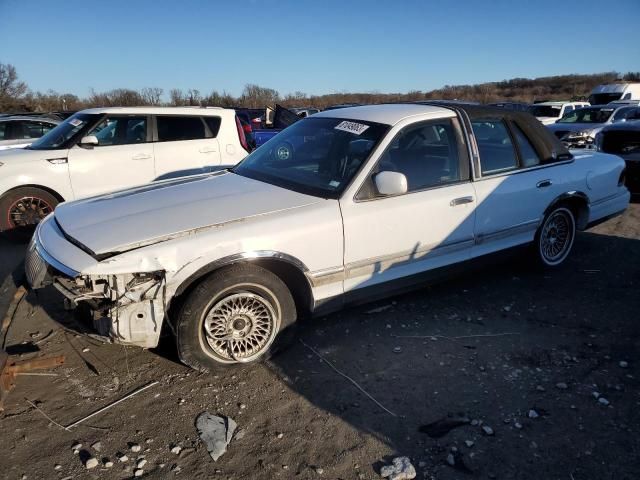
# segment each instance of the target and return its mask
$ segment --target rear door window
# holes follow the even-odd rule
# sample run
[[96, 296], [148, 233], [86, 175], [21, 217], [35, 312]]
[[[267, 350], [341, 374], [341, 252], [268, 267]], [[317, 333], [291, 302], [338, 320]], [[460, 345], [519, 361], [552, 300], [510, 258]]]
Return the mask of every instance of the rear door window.
[[471, 123], [479, 150], [482, 175], [490, 175], [504, 172], [518, 168], [517, 156], [510, 136], [505, 123], [501, 120], [487, 119], [489, 120], [475, 120]]
[[162, 142], [169, 141], [178, 141], [202, 139], [206, 138], [205, 131], [205, 126], [201, 118], [197, 116], [156, 116], [157, 121], [158, 141]]

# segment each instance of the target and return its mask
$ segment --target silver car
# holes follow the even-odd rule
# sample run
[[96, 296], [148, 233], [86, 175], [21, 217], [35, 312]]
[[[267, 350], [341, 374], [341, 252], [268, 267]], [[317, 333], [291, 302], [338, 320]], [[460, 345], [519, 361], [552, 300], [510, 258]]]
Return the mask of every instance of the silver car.
[[575, 110], [565, 115], [553, 124], [546, 126], [551, 132], [569, 148], [592, 148], [597, 134], [606, 126], [611, 124], [625, 121], [629, 116], [634, 116], [640, 107], [630, 106], [607, 105], [586, 107]]
[[6, 116], [0, 116], [0, 150], [19, 148], [24, 148], [54, 128], [62, 121], [49, 117], [22, 115], [8, 115]]

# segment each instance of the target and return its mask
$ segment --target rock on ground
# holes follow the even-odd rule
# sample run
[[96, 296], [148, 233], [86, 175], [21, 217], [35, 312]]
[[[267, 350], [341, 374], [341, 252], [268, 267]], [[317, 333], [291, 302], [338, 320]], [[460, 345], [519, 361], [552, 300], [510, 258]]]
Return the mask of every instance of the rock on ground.
[[387, 478], [390, 480], [413, 480], [416, 476], [416, 471], [414, 467], [411, 463], [409, 457], [397, 457], [392, 460], [392, 465], [382, 467], [380, 474], [383, 478]]

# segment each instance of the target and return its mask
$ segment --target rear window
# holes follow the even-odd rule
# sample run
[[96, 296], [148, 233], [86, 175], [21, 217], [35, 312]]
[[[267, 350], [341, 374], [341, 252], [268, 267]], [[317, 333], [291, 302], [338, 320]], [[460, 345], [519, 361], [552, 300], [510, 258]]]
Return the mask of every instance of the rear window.
[[201, 139], [206, 138], [204, 124], [200, 117], [194, 116], [157, 116], [158, 141], [162, 142], [167, 141], [179, 141]]
[[472, 126], [480, 155], [481, 170], [483, 175], [488, 175], [500, 173], [517, 168], [518, 164], [514, 148], [506, 126], [502, 120], [492, 119], [485, 120], [473, 120]]

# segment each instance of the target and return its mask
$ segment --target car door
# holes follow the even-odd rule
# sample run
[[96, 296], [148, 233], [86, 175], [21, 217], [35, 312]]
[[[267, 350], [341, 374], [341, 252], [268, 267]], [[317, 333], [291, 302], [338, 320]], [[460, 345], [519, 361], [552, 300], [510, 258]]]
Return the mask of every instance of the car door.
[[76, 198], [94, 195], [148, 183], [155, 178], [153, 150], [149, 128], [149, 117], [145, 115], [108, 115], [86, 134], [95, 136], [98, 140], [98, 146], [86, 146], [76, 145], [69, 150], [68, 160], [71, 183]]
[[[473, 240], [475, 205], [475, 192], [469, 177], [468, 156], [457, 119], [448, 118], [412, 124], [400, 131], [380, 158], [355, 198], [341, 199], [344, 227], [345, 247], [344, 260], [345, 276], [344, 291], [348, 292], [452, 264], [469, 258]], [[406, 194], [386, 197], [378, 194], [375, 185], [375, 176], [384, 171], [395, 171], [405, 174], [408, 190]]]
[[156, 129], [154, 146], [155, 164], [155, 178], [159, 180], [209, 172], [215, 170], [220, 164], [220, 149], [217, 137], [220, 128], [221, 118], [213, 116], [179, 115], [155, 115]]
[[540, 156], [521, 128], [514, 122], [508, 122], [503, 118], [472, 119], [472, 126], [480, 158], [480, 170], [474, 183], [477, 197], [475, 234], [476, 242], [472, 253], [474, 257], [532, 241], [547, 207], [559, 194], [561, 187], [556, 169], [551, 166], [540, 168]]

